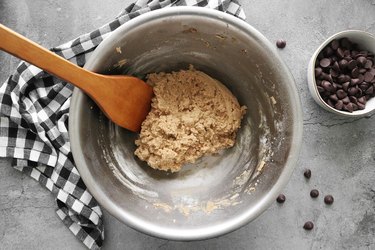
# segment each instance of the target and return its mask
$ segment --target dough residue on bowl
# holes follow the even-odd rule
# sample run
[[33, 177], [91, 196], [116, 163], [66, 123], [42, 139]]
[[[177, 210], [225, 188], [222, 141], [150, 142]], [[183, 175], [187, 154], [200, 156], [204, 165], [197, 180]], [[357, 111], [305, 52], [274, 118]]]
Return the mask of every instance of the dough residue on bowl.
[[152, 168], [167, 171], [175, 172], [180, 170], [184, 163], [192, 163], [204, 155], [216, 153], [221, 149], [232, 147], [235, 142], [237, 131], [240, 127], [242, 118], [246, 111], [246, 107], [240, 105], [235, 97], [223, 84], [204, 73], [190, 66], [189, 70], [185, 70], [169, 73], [152, 73], [147, 76], [147, 83], [153, 86], [155, 95], [152, 101], [151, 110], [142, 126], [139, 138], [134, 142], [137, 146], [135, 153], [140, 159], [147, 162]]

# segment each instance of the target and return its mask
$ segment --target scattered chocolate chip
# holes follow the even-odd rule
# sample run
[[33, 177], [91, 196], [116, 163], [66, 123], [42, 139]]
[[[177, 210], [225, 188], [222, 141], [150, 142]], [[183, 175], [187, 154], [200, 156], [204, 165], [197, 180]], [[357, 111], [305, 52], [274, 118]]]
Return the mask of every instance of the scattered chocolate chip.
[[310, 179], [311, 177], [311, 170], [310, 169], [306, 169], [304, 172], [304, 174], [305, 178]]
[[284, 203], [286, 199], [285, 195], [284, 194], [280, 194], [277, 198], [276, 201], [279, 203]]
[[310, 196], [313, 198], [315, 198], [319, 196], [319, 191], [315, 189], [314, 189], [310, 191]]
[[304, 224], [303, 228], [306, 230], [311, 230], [315, 227], [314, 226], [313, 222], [309, 221], [308, 221]]
[[286, 41], [282, 39], [278, 39], [276, 42], [276, 46], [281, 49], [284, 48], [285, 48], [286, 44]]
[[325, 204], [330, 205], [334, 202], [334, 199], [332, 195], [326, 195], [324, 198], [324, 200]]

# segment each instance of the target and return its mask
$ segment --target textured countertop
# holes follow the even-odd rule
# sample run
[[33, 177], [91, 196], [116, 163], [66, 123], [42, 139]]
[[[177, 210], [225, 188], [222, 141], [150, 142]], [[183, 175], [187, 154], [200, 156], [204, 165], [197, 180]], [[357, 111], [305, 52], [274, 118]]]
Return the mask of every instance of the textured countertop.
[[[306, 68], [310, 57], [319, 44], [332, 34], [345, 29], [358, 29], [375, 33], [375, 0], [359, 0], [305, 1], [299, 0], [279, 1], [275, 0], [255, 1], [241, 0], [248, 22], [261, 32], [273, 43], [281, 37], [287, 41], [287, 47], [279, 52], [294, 76], [301, 99], [304, 118], [304, 136], [299, 162], [290, 181], [283, 192], [286, 196], [286, 202], [280, 205], [275, 202], [270, 208], [254, 221], [237, 231], [215, 239], [195, 242], [176, 242], [158, 239], [140, 233], [126, 226], [105, 212], [105, 243], [103, 249], [364, 249], [375, 249], [375, 115], [359, 119], [340, 118], [319, 108], [308, 92], [306, 76]], [[9, 161], [0, 159], [0, 249], [86, 249], [62, 223], [55, 213], [55, 203], [51, 194], [37, 182], [10, 167]], [[133, 1], [126, 0], [92, 0], [88, 1], [80, 0], [69, 1], [55, 0], [0, 0], [0, 22], [48, 48], [58, 45], [111, 20], [120, 10]], [[18, 64], [18, 60], [0, 51], [0, 80], [2, 83]], [[333, 194], [335, 201], [332, 206], [326, 206], [323, 201], [324, 194]], [[315, 222], [315, 228], [311, 231], [305, 231], [302, 227], [306, 220]], [[320, 191], [319, 199], [310, 198], [309, 193], [314, 187]], [[307, 168], [312, 169], [312, 177], [308, 182], [303, 176], [303, 171]]]

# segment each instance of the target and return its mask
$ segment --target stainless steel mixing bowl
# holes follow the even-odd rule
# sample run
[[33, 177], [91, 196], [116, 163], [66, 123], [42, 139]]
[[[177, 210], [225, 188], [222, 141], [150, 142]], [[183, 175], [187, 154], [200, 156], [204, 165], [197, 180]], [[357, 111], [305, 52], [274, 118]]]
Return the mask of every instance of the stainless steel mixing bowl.
[[76, 165], [87, 187], [100, 204], [119, 220], [140, 231], [158, 237], [177, 240], [194, 240], [214, 237], [239, 228], [255, 218], [271, 204], [287, 182], [297, 161], [302, 135], [302, 119], [300, 103], [292, 76], [272, 45], [264, 36], [248, 24], [228, 14], [204, 8], [190, 7], [172, 7], [143, 14], [121, 26], [99, 45], [84, 67], [90, 70], [106, 74], [130, 74], [142, 77], [151, 72], [169, 71], [188, 68], [189, 64], [219, 80], [229, 88], [242, 104], [248, 107], [235, 146], [216, 155], [205, 157], [194, 164], [187, 165], [181, 172], [172, 174], [151, 169], [134, 156], [136, 134], [120, 128], [108, 121], [89, 98], [76, 88], [71, 102], [69, 126], [72, 150]]

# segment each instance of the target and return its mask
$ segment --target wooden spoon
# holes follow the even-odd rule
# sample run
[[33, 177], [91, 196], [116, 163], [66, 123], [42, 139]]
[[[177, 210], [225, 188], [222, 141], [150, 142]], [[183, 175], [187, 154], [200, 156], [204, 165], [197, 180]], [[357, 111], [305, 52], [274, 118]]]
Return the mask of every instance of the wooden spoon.
[[139, 132], [141, 125], [150, 109], [151, 99], [153, 95], [153, 89], [143, 81], [135, 77], [120, 75], [103, 75], [88, 71], [68, 61], [44, 48], [10, 29], [0, 24], [0, 49], [28, 62], [74, 85], [82, 90], [92, 98], [108, 118], [118, 125], [134, 132]]

